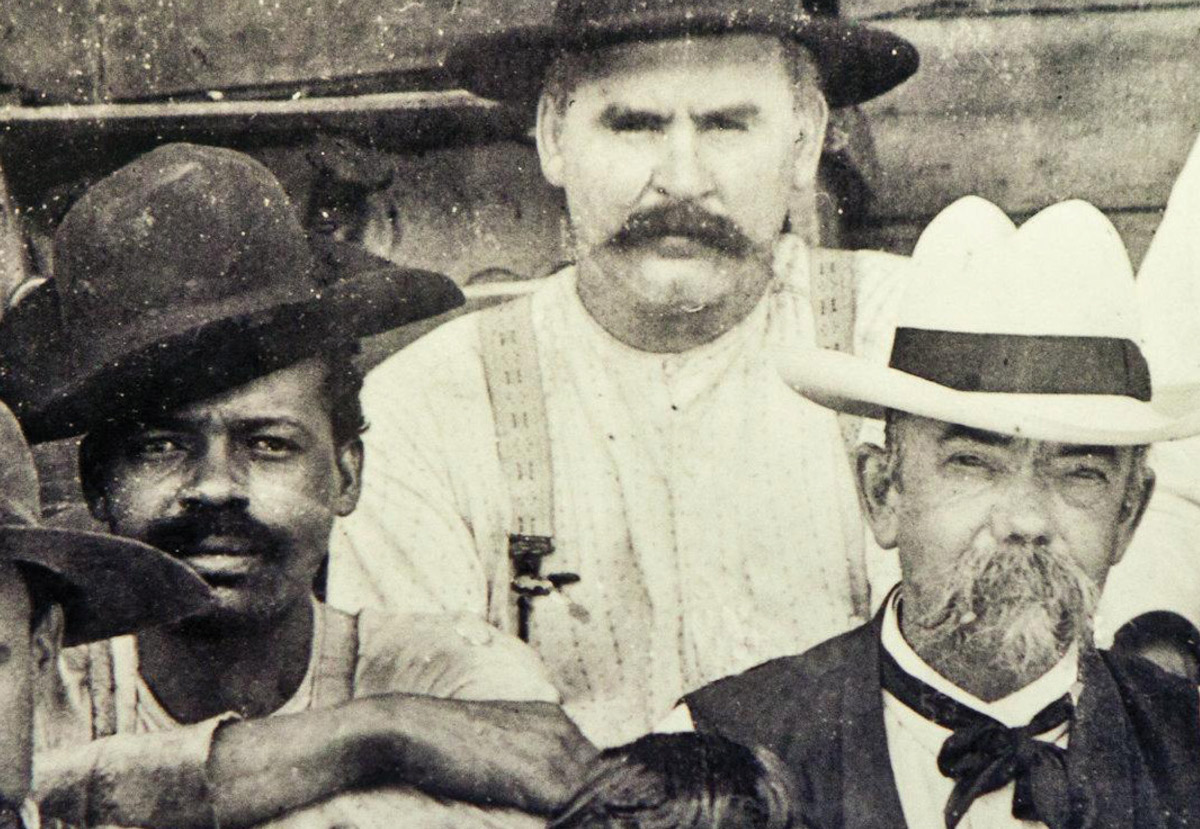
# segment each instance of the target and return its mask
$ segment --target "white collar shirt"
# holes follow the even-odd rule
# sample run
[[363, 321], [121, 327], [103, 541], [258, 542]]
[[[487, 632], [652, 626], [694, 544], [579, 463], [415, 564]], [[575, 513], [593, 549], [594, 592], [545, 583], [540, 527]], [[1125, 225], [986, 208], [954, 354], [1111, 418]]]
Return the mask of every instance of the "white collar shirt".
[[[884, 691], [883, 696], [884, 718], [889, 754], [897, 789], [907, 825], [913, 827], [944, 827], [944, 809], [954, 787], [954, 781], [942, 775], [937, 765], [938, 753], [951, 731], [927, 719]], [[1074, 647], [1053, 667], [1029, 685], [999, 700], [986, 702], [959, 688], [938, 673], [917, 655], [901, 634], [896, 613], [897, 593], [887, 604], [882, 626], [881, 646], [905, 672], [953, 699], [1010, 727], [1026, 726], [1042, 709], [1068, 693], [1077, 700], [1080, 689], [1078, 681], [1078, 650]], [[1020, 820], [1012, 816], [1013, 782], [1001, 788], [976, 799], [958, 825], [960, 829], [1007, 829], [1011, 827], [1042, 827], [1044, 823]], [[1064, 724], [1036, 737], [1066, 749], [1068, 740], [1069, 724]]]

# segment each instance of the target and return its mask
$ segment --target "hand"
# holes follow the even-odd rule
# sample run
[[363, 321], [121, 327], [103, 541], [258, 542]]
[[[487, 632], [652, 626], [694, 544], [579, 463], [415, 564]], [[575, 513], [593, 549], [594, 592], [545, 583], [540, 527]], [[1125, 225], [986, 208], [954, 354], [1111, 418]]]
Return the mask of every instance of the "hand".
[[387, 782], [410, 784], [432, 794], [481, 805], [514, 807], [535, 814], [548, 814], [568, 799], [582, 781], [584, 768], [597, 751], [559, 707], [547, 702], [478, 702], [405, 695], [378, 697], [389, 733], [389, 755], [396, 766], [377, 770]]

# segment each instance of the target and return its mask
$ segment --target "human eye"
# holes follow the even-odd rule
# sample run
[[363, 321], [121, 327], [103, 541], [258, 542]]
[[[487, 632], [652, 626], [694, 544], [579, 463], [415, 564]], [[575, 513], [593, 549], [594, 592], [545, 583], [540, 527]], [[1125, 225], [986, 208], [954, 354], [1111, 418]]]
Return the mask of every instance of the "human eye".
[[1106, 484], [1110, 479], [1109, 471], [1101, 465], [1087, 462], [1075, 462], [1067, 466], [1063, 471], [1064, 476], [1072, 481], [1084, 483], [1099, 484]]
[[155, 460], [168, 458], [186, 450], [183, 441], [177, 436], [167, 434], [149, 433], [135, 437], [127, 445], [127, 455], [134, 459], [141, 460]]
[[966, 451], [958, 451], [950, 454], [946, 460], [946, 464], [951, 467], [966, 470], [978, 470], [985, 471], [994, 468], [994, 463], [981, 453]]
[[291, 457], [300, 451], [301, 447], [295, 440], [283, 436], [264, 433], [258, 433], [247, 437], [247, 446], [257, 456], [270, 459], [277, 459]]
[[746, 132], [749, 128], [749, 121], [747, 117], [730, 113], [714, 113], [701, 118], [699, 126], [703, 131], [722, 132]]

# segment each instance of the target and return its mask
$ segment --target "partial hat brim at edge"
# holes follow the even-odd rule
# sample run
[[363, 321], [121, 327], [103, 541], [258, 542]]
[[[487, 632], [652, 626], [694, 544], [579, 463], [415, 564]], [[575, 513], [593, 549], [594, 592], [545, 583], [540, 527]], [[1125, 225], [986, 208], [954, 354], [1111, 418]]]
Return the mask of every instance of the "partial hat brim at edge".
[[872, 418], [882, 418], [888, 409], [1001, 434], [1046, 441], [1087, 445], [1139, 445], [1183, 438], [1200, 433], [1200, 413], [1175, 414], [1157, 405], [1118, 395], [1059, 394], [1027, 394], [960, 391], [853, 355], [821, 349], [780, 350], [773, 355], [782, 379], [797, 392], [819, 404], [836, 411]]
[[67, 585], [69, 596], [58, 597], [63, 604], [66, 623], [64, 645], [71, 646], [118, 636], [180, 620], [209, 608], [214, 598], [209, 588], [190, 568], [154, 548], [132, 540], [98, 533], [33, 526], [0, 525], [0, 559], [44, 568]]
[[755, 33], [790, 38], [812, 51], [822, 77], [822, 85], [831, 108], [863, 103], [894, 88], [918, 71], [919, 53], [906, 39], [882, 29], [864, 26], [836, 17], [801, 15], [785, 18], [745, 9], [722, 13], [712, 10], [697, 11], [681, 7], [668, 12], [639, 16], [626, 21], [567, 31], [550, 24], [526, 27], [471, 38], [450, 52], [445, 66], [450, 76], [476, 95], [524, 107], [532, 106], [538, 99], [546, 69], [555, 57], [563, 51], [587, 51], [630, 41], [740, 33]]

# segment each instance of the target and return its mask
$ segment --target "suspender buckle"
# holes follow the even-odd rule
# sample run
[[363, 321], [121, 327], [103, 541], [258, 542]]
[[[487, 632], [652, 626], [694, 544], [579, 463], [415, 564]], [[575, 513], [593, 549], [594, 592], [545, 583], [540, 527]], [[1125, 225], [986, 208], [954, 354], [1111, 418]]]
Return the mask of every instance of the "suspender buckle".
[[529, 641], [533, 597], [548, 595], [564, 586], [580, 581], [580, 577], [573, 573], [553, 573], [543, 576], [541, 572], [542, 559], [554, 552], [554, 539], [548, 536], [509, 534], [509, 555], [512, 561], [513, 578], [510, 583], [510, 588], [517, 598], [518, 623], [518, 636], [525, 641]]

